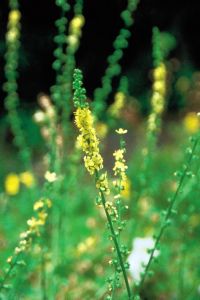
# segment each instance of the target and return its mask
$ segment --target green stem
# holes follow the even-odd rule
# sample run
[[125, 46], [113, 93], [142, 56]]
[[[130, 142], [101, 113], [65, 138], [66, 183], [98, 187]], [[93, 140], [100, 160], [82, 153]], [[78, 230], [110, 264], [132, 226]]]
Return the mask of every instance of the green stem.
[[8, 279], [11, 272], [16, 265], [18, 260], [18, 256], [20, 255], [17, 255], [14, 262], [10, 264], [9, 268], [6, 273], [1, 283], [0, 284], [0, 291], [2, 290], [7, 279]]
[[101, 196], [102, 200], [102, 202], [106, 215], [109, 225], [109, 226], [112, 236], [117, 253], [120, 264], [122, 270], [125, 283], [128, 295], [128, 299], [131, 299], [132, 297], [130, 288], [126, 272], [123, 260], [119, 246], [117, 239], [112, 222], [111, 218], [105, 204], [106, 202], [105, 197], [102, 191], [100, 191]]
[[162, 225], [159, 233], [157, 237], [155, 242], [154, 247], [151, 252], [151, 254], [148, 262], [143, 273], [143, 274], [139, 287], [140, 290], [142, 286], [148, 273], [149, 268], [153, 259], [154, 255], [155, 252], [162, 236], [164, 231], [166, 228], [168, 224], [168, 221], [172, 213], [172, 211], [178, 195], [181, 189], [185, 178], [189, 168], [196, 148], [198, 143], [198, 138], [197, 138], [194, 143], [191, 153], [186, 166], [182, 175], [180, 179], [179, 184], [173, 197], [171, 201], [166, 214]]

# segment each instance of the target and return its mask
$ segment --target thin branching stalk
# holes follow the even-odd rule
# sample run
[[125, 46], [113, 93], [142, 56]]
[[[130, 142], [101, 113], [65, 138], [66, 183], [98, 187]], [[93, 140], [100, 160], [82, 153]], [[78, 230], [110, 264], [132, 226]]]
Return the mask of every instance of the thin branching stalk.
[[[106, 202], [104, 194], [101, 190], [100, 192], [103, 206], [105, 212], [111, 233], [111, 234], [114, 244], [117, 254], [122, 271], [126, 287], [128, 296], [129, 298], [127, 299], [132, 299], [132, 296], [129, 284], [127, 275], [122, 256], [120, 249], [120, 248], [115, 231], [113, 225], [112, 220], [110, 216], [107, 208], [106, 207]], [[96, 173], [96, 177], [98, 180], [99, 176], [98, 172], [96, 172]]]
[[158, 247], [160, 241], [162, 237], [165, 230], [170, 223], [170, 218], [173, 212], [174, 206], [181, 189], [182, 189], [184, 180], [190, 167], [191, 162], [195, 152], [197, 145], [198, 145], [199, 137], [194, 141], [194, 142], [189, 158], [182, 174], [178, 185], [173, 197], [170, 202], [170, 204], [166, 212], [165, 217], [159, 232], [156, 238], [155, 242], [154, 247], [151, 251], [151, 254], [148, 262], [144, 270], [139, 287], [140, 290], [143, 285], [147, 275], [154, 256], [155, 252]]

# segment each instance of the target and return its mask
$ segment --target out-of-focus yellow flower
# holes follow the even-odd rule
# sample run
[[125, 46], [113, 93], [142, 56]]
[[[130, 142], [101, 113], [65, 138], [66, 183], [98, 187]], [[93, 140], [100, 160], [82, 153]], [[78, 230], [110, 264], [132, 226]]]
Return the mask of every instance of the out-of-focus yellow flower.
[[118, 118], [120, 117], [121, 110], [122, 110], [125, 104], [126, 95], [122, 92], [118, 92], [115, 94], [114, 103], [109, 107], [108, 111], [111, 116]]
[[131, 195], [131, 182], [129, 178], [127, 176], [126, 179], [121, 182], [121, 187], [122, 185], [123, 189], [121, 192], [122, 197], [126, 199], [127, 200], [129, 200]]
[[35, 212], [36, 211], [42, 208], [43, 208], [44, 204], [44, 202], [40, 200], [36, 202], [35, 201], [34, 208]]
[[141, 198], [139, 200], [139, 210], [141, 215], [143, 215], [147, 213], [149, 211], [150, 207], [150, 202], [152, 201], [151, 198], [145, 197]]
[[44, 178], [45, 176], [45, 178], [48, 182], [52, 183], [57, 180], [57, 176], [55, 172], [46, 171]]
[[69, 27], [69, 31], [71, 34], [75, 34], [79, 35], [81, 33], [80, 31], [83, 26], [85, 22], [84, 16], [82, 15], [78, 15], [74, 17], [71, 21]]
[[189, 112], [185, 117], [183, 121], [184, 126], [187, 131], [192, 134], [197, 132], [200, 128], [200, 119], [196, 113], [194, 112]]
[[97, 136], [100, 138], [105, 138], [108, 132], [108, 128], [106, 124], [102, 122], [97, 122], [95, 127], [96, 127]]
[[165, 63], [161, 63], [154, 69], [153, 74], [153, 91], [151, 99], [151, 107], [152, 107], [150, 115], [149, 115], [147, 124], [149, 133], [150, 132], [155, 132], [155, 131], [160, 129], [159, 126], [159, 120], [163, 112], [165, 107], [166, 87], [167, 71]]
[[21, 18], [21, 14], [19, 10], [12, 10], [9, 14], [9, 23], [14, 24], [14, 25], [19, 22], [20, 18]]
[[18, 194], [20, 186], [20, 181], [18, 175], [14, 173], [9, 173], [11, 174], [8, 174], [5, 180], [5, 190], [8, 195], [14, 195]]
[[13, 29], [8, 31], [6, 35], [6, 38], [8, 42], [14, 42], [19, 36], [19, 31], [17, 29], [13, 28]]
[[91, 236], [92, 237], [88, 237], [85, 241], [78, 244], [77, 249], [77, 254], [80, 255], [84, 253], [88, 252], [92, 250], [96, 244], [97, 240], [96, 238]]
[[28, 171], [21, 173], [19, 176], [20, 181], [26, 186], [28, 187], [32, 187], [33, 186], [35, 181], [32, 173]]

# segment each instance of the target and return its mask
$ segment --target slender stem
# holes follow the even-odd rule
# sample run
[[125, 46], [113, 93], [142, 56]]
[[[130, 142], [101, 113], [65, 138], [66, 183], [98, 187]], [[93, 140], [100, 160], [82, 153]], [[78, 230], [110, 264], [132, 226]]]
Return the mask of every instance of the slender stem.
[[185, 178], [187, 173], [196, 148], [198, 143], [198, 138], [197, 138], [194, 143], [191, 153], [186, 166], [182, 175], [180, 179], [179, 184], [167, 210], [164, 220], [159, 233], [157, 236], [154, 246], [154, 248], [152, 249], [150, 257], [148, 262], [143, 273], [143, 274], [139, 287], [140, 290], [146, 278], [146, 277], [153, 258], [156, 250], [164, 231], [166, 228], [168, 224], [167, 222], [169, 219], [172, 213], [172, 211], [178, 195], [181, 189]]
[[117, 239], [112, 222], [111, 218], [105, 204], [106, 203], [105, 198], [105, 197], [102, 191], [100, 191], [102, 200], [102, 202], [106, 215], [109, 225], [109, 226], [112, 236], [117, 253], [119, 259], [120, 265], [122, 270], [125, 283], [129, 299], [133, 298], [132, 297], [130, 288], [126, 272], [123, 260], [119, 246]]
[[0, 284], [0, 291], [2, 290], [7, 279], [8, 279], [11, 272], [16, 265], [18, 260], [18, 256], [20, 255], [17, 255], [14, 262], [10, 264], [9, 268], [6, 273], [1, 283]]

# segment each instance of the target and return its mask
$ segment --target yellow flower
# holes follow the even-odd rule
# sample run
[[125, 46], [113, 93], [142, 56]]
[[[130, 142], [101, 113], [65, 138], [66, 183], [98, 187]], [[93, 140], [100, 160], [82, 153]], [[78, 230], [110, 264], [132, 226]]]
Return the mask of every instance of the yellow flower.
[[86, 168], [91, 175], [94, 174], [95, 170], [98, 171], [103, 168], [103, 161], [102, 157], [99, 152], [99, 140], [97, 139], [96, 132], [94, 128], [93, 119], [91, 112], [88, 107], [82, 108], [78, 107], [75, 113], [75, 123], [78, 128], [79, 128], [80, 132], [80, 133], [77, 139], [80, 146], [85, 153], [84, 159], [85, 165]]
[[108, 185], [107, 174], [106, 172], [102, 174], [101, 175], [96, 182], [96, 185], [97, 189], [102, 190], [100, 191], [105, 192], [105, 194], [109, 194], [110, 192]]
[[120, 129], [116, 130], [117, 133], [121, 135], [128, 133], [127, 132], [127, 130], [126, 129], [118, 128]]
[[131, 195], [131, 182], [127, 176], [123, 181], [122, 179], [121, 185], [123, 189], [122, 189], [121, 193], [122, 197], [126, 199], [127, 200], [129, 200]]
[[17, 10], [12, 10], [9, 14], [9, 24], [10, 22], [13, 26], [14, 25], [19, 22], [20, 18], [21, 18], [21, 14], [19, 10], [15, 9]]
[[19, 31], [17, 29], [13, 28], [14, 29], [9, 30], [6, 35], [6, 38], [8, 42], [15, 42], [16, 40], [19, 36]]
[[50, 208], [52, 207], [52, 201], [50, 199], [46, 199], [45, 202], [45, 203], [49, 209]]
[[120, 150], [116, 150], [113, 154], [113, 155], [115, 158], [115, 164], [113, 169], [115, 177], [117, 175], [119, 175], [121, 179], [123, 179], [127, 176], [125, 174], [126, 170], [128, 167], [126, 166], [124, 157], [125, 149], [118, 149]]
[[96, 244], [97, 241], [96, 238], [91, 236], [92, 237], [88, 237], [85, 241], [78, 244], [77, 249], [77, 254], [80, 255], [87, 252], [92, 250]]
[[71, 34], [80, 35], [81, 33], [81, 29], [83, 26], [85, 22], [84, 16], [82, 15], [78, 15], [74, 17], [71, 21], [69, 27], [69, 31]]
[[165, 80], [167, 74], [166, 69], [166, 67], [164, 63], [161, 63], [158, 67], [154, 69], [153, 73], [154, 81], [160, 81]]
[[185, 117], [183, 121], [185, 129], [190, 133], [192, 134], [198, 132], [198, 131], [200, 128], [200, 119], [196, 113], [195, 112], [191, 112], [189, 113], [185, 116]]
[[109, 107], [108, 112], [109, 112], [111, 116], [116, 117], [116, 118], [120, 116], [120, 113], [125, 104], [125, 98], [126, 98], [125, 94], [121, 92], [118, 92], [115, 94], [114, 103]]
[[46, 171], [45, 176], [44, 176], [47, 181], [51, 183], [57, 180], [57, 176], [55, 172]]
[[123, 149], [119, 149], [117, 150], [113, 153], [113, 157], [114, 156], [116, 160], [122, 160], [124, 158], [124, 154], [125, 150]]
[[167, 69], [164, 63], [161, 63], [154, 69], [153, 74], [153, 80], [154, 78], [153, 87], [153, 91], [151, 99], [151, 105], [152, 107], [151, 112], [149, 116], [147, 124], [149, 133], [150, 132], [154, 132], [158, 129], [159, 122], [158, 122], [160, 117], [164, 110], [165, 106], [166, 86]]
[[12, 261], [13, 257], [11, 255], [10, 257], [8, 257], [7, 262], [9, 265]]
[[27, 223], [31, 232], [36, 230], [37, 229], [39, 224], [38, 225], [38, 220], [34, 217], [33, 217], [27, 221]]
[[31, 173], [27, 171], [28, 172], [24, 172], [19, 175], [20, 180], [25, 186], [30, 187], [34, 185], [34, 178], [32, 174], [33, 173]]
[[20, 186], [20, 181], [18, 175], [14, 173], [9, 173], [11, 174], [8, 174], [5, 180], [5, 190], [8, 195], [14, 195], [18, 194]]
[[36, 202], [35, 201], [34, 207], [33, 207], [35, 211], [40, 210], [38, 209], [43, 208], [44, 204], [44, 202], [40, 200]]
[[105, 138], [107, 134], [108, 130], [108, 126], [104, 123], [102, 122], [98, 122], [96, 123], [96, 127], [97, 135], [101, 138]]
[[38, 213], [39, 220], [38, 220], [41, 225], [44, 225], [46, 221], [47, 216], [48, 216], [46, 212], [42, 211]]

